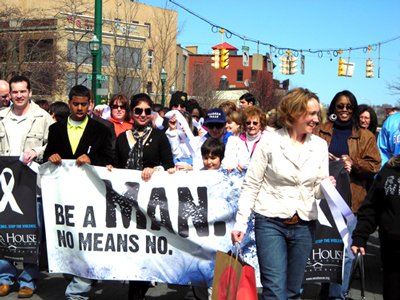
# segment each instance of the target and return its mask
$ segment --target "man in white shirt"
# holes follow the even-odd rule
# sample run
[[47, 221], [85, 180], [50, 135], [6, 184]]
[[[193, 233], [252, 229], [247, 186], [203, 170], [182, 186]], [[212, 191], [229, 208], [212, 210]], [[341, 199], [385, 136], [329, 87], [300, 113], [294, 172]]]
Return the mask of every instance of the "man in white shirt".
[[[0, 110], [0, 156], [18, 156], [24, 164], [28, 164], [35, 160], [39, 162], [42, 160], [43, 154], [47, 143], [48, 131], [50, 125], [54, 122], [50, 115], [31, 100], [32, 92], [29, 79], [24, 76], [14, 76], [10, 81], [10, 92], [13, 105], [4, 109]], [[17, 278], [20, 288], [17, 297], [24, 298], [31, 298], [36, 288], [36, 282], [39, 276], [39, 269], [38, 265], [29, 263], [24, 263], [24, 270]], [[10, 288], [15, 282], [17, 271], [12, 261], [4, 260], [0, 260], [0, 296], [5, 296], [10, 292]], [[38, 224], [41, 220], [38, 216]]]

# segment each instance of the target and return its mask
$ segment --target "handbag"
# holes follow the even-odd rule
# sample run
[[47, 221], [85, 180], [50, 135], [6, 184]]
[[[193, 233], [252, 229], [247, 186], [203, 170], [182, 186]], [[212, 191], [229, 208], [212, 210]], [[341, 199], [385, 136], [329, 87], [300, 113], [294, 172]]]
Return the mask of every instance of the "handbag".
[[234, 256], [232, 252], [226, 253], [221, 251], [217, 251], [214, 272], [213, 285], [212, 300], [256, 300], [258, 299], [255, 274], [254, 268], [240, 259], [238, 253]]
[[364, 267], [363, 256], [360, 251], [358, 251], [352, 265], [351, 275], [349, 283], [349, 287], [345, 297], [346, 300], [350, 299], [348, 297], [348, 296], [352, 283], [355, 278], [357, 270], [359, 276], [361, 288], [361, 300], [365, 300], [365, 278]]

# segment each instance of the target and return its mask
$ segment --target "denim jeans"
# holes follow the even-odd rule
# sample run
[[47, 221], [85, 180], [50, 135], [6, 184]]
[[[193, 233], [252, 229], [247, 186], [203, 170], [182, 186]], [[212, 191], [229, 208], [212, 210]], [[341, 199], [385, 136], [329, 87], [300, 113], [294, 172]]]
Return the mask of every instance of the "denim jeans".
[[89, 293], [93, 284], [94, 280], [76, 276], [73, 276], [71, 281], [68, 285], [65, 292], [65, 296], [67, 300], [85, 300], [89, 299]]
[[[39, 267], [37, 264], [25, 263], [23, 265], [24, 268], [22, 272], [18, 277], [18, 281], [20, 288], [24, 287], [28, 287], [32, 289], [32, 290], [36, 290], [36, 286], [37, 280], [39, 276]], [[0, 260], [0, 284], [4, 284], [13, 285], [17, 276], [17, 270], [13, 263], [7, 260]]]
[[262, 295], [264, 300], [269, 300], [276, 299], [280, 300], [295, 299], [300, 299], [300, 294], [306, 263], [312, 248], [314, 237], [315, 221], [308, 222], [302, 221], [294, 225], [287, 225], [277, 220], [263, 216], [259, 214], [255, 214], [255, 230], [257, 253], [260, 268], [261, 280], [263, 291]]

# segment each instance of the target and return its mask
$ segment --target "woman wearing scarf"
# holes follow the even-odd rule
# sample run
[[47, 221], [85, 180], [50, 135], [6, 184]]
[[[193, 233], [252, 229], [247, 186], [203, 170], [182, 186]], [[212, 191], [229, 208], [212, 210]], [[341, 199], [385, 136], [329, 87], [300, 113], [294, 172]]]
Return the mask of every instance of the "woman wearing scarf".
[[[154, 172], [167, 170], [171, 173], [175, 170], [173, 160], [170, 144], [164, 132], [152, 127], [152, 112], [151, 107], [153, 103], [150, 97], [144, 93], [133, 95], [130, 105], [134, 124], [133, 128], [119, 135], [116, 142], [117, 163], [116, 167], [142, 171], [141, 176], [144, 181], [148, 181]], [[150, 283], [146, 281], [130, 281], [129, 288], [129, 300], [139, 300], [144, 299]]]

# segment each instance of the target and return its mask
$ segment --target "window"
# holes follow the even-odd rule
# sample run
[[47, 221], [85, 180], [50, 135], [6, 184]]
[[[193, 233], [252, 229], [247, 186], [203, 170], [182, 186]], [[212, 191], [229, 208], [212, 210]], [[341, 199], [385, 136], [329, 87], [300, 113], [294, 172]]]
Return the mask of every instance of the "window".
[[110, 67], [110, 53], [111, 49], [110, 45], [104, 44], [102, 44], [102, 66]]
[[[66, 93], [67, 96], [69, 92], [72, 87], [79, 84], [82, 85], [86, 86], [87, 88], [91, 89], [92, 85], [92, 81], [87, 78], [87, 75], [91, 75], [92, 74], [80, 73], [75, 74], [74, 72], [71, 72], [67, 74]], [[101, 86], [99, 88], [109, 89], [109, 79], [108, 79], [104, 81], [100, 81]]]
[[81, 42], [68, 40], [67, 51], [68, 51], [67, 56], [67, 61], [72, 63], [81, 64], [91, 64], [92, 62], [92, 56], [90, 51], [89, 44], [88, 42]]
[[153, 93], [153, 86], [152, 82], [147, 82], [146, 88], [147, 94], [149, 94]]
[[[89, 42], [84, 42], [74, 41], [68, 40], [68, 56], [67, 58], [68, 62], [79, 64], [92, 64], [92, 55], [89, 46]], [[111, 49], [110, 45], [102, 44], [102, 66], [110, 66], [110, 49]]]
[[51, 61], [53, 60], [54, 46], [53, 47], [54, 42], [53, 39], [42, 39], [40, 40], [27, 40], [26, 42], [25, 55], [25, 61], [28, 62], [40, 62]]
[[90, 90], [91, 88], [91, 81], [87, 79], [87, 75], [89, 74], [81, 73], [76, 74], [72, 72], [71, 72], [67, 74], [66, 92], [67, 96], [69, 92], [72, 87], [79, 84], [88, 87]]
[[151, 38], [151, 24], [149, 23], [144, 23], [144, 25], [148, 26], [148, 38]]
[[241, 82], [243, 81], [243, 70], [241, 69], [239, 69], [237, 70], [236, 81]]
[[140, 89], [140, 79], [131, 77], [126, 77], [121, 80], [117, 80], [117, 78], [114, 78], [113, 83], [113, 94], [117, 93], [121, 93], [125, 94], [128, 98], [128, 99], [133, 95], [139, 93]]
[[151, 50], [148, 50], [148, 69], [152, 69], [153, 63], [153, 50], [149, 49]]
[[251, 73], [251, 82], [255, 82], [257, 79], [258, 71], [256, 70], [252, 70]]
[[114, 52], [115, 50], [115, 63], [117, 67], [139, 69], [141, 68], [141, 49], [139, 48], [126, 47], [116, 46]]

